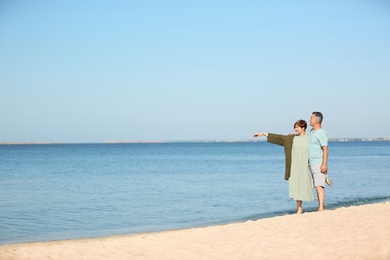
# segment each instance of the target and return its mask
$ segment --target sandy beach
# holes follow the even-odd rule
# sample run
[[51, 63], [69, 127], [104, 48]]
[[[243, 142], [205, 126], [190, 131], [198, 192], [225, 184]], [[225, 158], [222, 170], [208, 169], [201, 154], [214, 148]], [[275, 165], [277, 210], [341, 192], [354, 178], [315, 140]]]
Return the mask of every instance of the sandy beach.
[[73, 240], [1, 245], [0, 250], [0, 259], [109, 259], [377, 259], [390, 259], [390, 202], [374, 204], [354, 206], [321, 212], [312, 212], [299, 215], [289, 215], [225, 225], [163, 232]]

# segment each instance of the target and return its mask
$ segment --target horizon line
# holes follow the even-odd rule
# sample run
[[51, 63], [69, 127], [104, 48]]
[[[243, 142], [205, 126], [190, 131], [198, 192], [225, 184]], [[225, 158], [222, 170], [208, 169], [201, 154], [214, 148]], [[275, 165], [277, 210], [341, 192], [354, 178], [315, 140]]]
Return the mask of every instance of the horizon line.
[[[156, 143], [198, 143], [196, 142], [203, 143], [227, 143], [250, 142], [265, 142], [267, 139], [257, 139], [227, 140], [205, 139], [194, 140], [196, 139], [192, 140], [108, 140], [101, 142], [33, 142], [35, 141], [27, 142], [0, 142], [0, 145], [32, 145], [36, 144], [39, 145], [62, 144], [136, 144], [141, 143], [146, 144], [151, 143], [149, 144]], [[390, 137], [380, 137], [378, 138], [329, 138], [329, 141], [343, 142], [356, 141], [390, 141]]]

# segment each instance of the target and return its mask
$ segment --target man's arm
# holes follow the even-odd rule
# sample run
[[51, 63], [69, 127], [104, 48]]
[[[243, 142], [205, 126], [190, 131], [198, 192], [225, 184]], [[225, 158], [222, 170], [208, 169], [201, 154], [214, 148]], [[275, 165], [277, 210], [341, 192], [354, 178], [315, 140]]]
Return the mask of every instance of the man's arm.
[[327, 163], [328, 159], [328, 146], [324, 146], [322, 147], [323, 151], [323, 158], [321, 168], [321, 172], [323, 173], [327, 173], [328, 171]]

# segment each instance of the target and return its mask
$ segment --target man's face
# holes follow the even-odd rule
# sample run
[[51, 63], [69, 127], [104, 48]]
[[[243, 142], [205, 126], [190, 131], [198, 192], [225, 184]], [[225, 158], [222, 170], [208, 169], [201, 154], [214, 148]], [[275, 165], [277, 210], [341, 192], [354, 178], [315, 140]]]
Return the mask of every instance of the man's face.
[[318, 122], [318, 121], [313, 113], [309, 121], [310, 125], [310, 126], [314, 127]]

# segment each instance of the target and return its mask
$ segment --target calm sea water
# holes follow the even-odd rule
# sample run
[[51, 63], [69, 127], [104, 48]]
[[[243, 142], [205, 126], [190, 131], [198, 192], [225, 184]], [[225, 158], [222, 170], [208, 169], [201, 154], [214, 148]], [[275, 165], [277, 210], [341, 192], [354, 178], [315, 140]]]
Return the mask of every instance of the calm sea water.
[[[284, 155], [282, 147], [263, 142], [244, 142], [240, 143], [166, 143], [144, 144], [72, 144], [50, 145], [0, 145], [0, 244], [49, 240], [80, 238], [186, 228], [252, 220], [279, 215], [295, 213], [295, 201], [288, 199], [288, 183], [284, 179]], [[389, 178], [390, 170], [390, 142], [330, 142], [329, 174], [335, 185], [326, 188], [326, 205], [328, 209], [390, 200]], [[306, 211], [316, 210], [316, 201], [303, 203]]]

